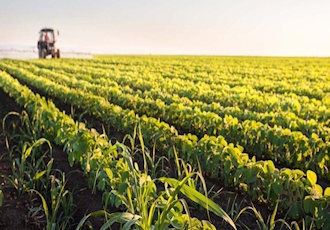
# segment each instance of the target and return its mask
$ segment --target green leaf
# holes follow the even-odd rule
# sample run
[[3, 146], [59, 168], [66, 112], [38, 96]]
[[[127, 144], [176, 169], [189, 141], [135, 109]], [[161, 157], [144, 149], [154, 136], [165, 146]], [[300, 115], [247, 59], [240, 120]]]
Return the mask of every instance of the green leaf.
[[118, 187], [118, 192], [121, 194], [125, 194], [128, 187], [128, 184], [126, 183], [121, 183]]
[[36, 173], [36, 174], [33, 178], [33, 180], [37, 180], [41, 178], [46, 172], [46, 170], [43, 170], [43, 171]]
[[2, 190], [0, 190], [0, 208], [3, 204], [3, 200], [4, 196]]
[[130, 213], [125, 212], [121, 213], [114, 213], [110, 214], [103, 210], [99, 210], [91, 213], [81, 219], [76, 228], [76, 230], [77, 230], [81, 229], [84, 225], [88, 218], [93, 217], [105, 217], [109, 220], [99, 229], [109, 229], [109, 228], [112, 224], [116, 222], [121, 223], [126, 223], [123, 228], [124, 229], [130, 229], [130, 226], [134, 224], [137, 220], [141, 218], [141, 216], [135, 215], [133, 215]]
[[124, 228], [122, 229], [130, 229], [129, 227], [134, 224], [135, 224], [136, 221], [141, 218], [140, 216], [131, 214], [132, 213], [125, 212], [121, 213], [117, 213], [111, 214], [109, 216], [108, 212], [107, 218], [110, 219], [99, 229], [101, 230], [105, 230], [109, 229], [112, 224], [116, 222], [121, 223], [126, 223]]
[[130, 177], [130, 175], [128, 171], [124, 171], [121, 175], [121, 181], [124, 182], [128, 181]]
[[330, 196], [330, 187], [327, 187], [324, 192], [324, 196]]
[[72, 168], [74, 161], [74, 153], [73, 152], [69, 152], [68, 157], [69, 164]]
[[50, 150], [51, 149], [51, 145], [49, 141], [48, 140], [44, 138], [41, 138], [39, 139], [35, 142], [34, 142], [32, 146], [30, 146], [25, 152], [24, 150], [23, 158], [26, 159], [28, 158], [31, 153], [33, 149], [34, 148], [35, 148], [41, 145], [46, 142], [49, 146]]
[[31, 191], [36, 193], [41, 199], [42, 200], [42, 204], [45, 214], [47, 221], [49, 220], [49, 214], [50, 216], [48, 209], [47, 203], [43, 195], [39, 192], [37, 190], [31, 189]]
[[315, 200], [310, 196], [306, 196], [303, 202], [304, 211], [307, 213], [312, 213], [313, 215], [314, 210], [313, 201]]
[[216, 230], [215, 226], [208, 221], [202, 220], [203, 230]]
[[115, 198], [115, 207], [117, 208], [122, 204], [122, 200], [117, 196]]
[[308, 170], [307, 173], [307, 178], [309, 182], [310, 182], [312, 186], [316, 184], [317, 180], [317, 176], [316, 173], [310, 170]]
[[231, 165], [232, 165], [230, 161], [225, 161], [224, 166], [225, 171], [228, 175], [230, 173]]
[[304, 176], [305, 174], [302, 170], [298, 169], [294, 169], [296, 170], [293, 170], [293, 172], [297, 177], [294, 178], [298, 179]]
[[149, 175], [143, 174], [142, 174], [139, 181], [139, 185], [142, 187], [144, 183], [149, 182], [147, 181], [151, 181], [151, 177]]
[[275, 169], [275, 166], [273, 162], [274, 161], [268, 160], [266, 164], [267, 171], [270, 173], [274, 173]]
[[297, 218], [299, 215], [299, 207], [297, 203], [293, 203], [290, 208], [288, 212], [288, 215], [293, 218]]
[[274, 191], [277, 195], [281, 195], [283, 191], [283, 186], [281, 182], [280, 181], [276, 181], [273, 185], [272, 183], [272, 187]]
[[111, 168], [106, 168], [104, 169], [107, 175], [110, 180], [110, 182], [113, 178], [113, 174], [112, 170], [109, 169]]
[[[187, 197], [196, 203], [200, 205], [206, 209], [211, 211], [215, 214], [222, 218], [227, 222], [235, 229], [236, 229], [236, 227], [233, 221], [225, 211], [214, 202], [204, 195], [197, 191], [197, 190], [190, 187], [185, 184], [184, 183], [180, 189], [180, 192], [184, 194]], [[171, 186], [175, 188], [180, 185], [180, 181], [177, 180], [173, 178], [167, 178], [163, 177], [158, 179], [162, 182], [170, 184]]]
[[174, 228], [178, 229], [182, 229], [184, 227], [185, 223], [185, 222], [182, 216], [176, 216], [172, 218], [171, 223]]
[[257, 181], [257, 176], [252, 174], [253, 175], [248, 175], [250, 176], [246, 179], [246, 183], [248, 183], [249, 184]]
[[275, 220], [278, 207], [279, 203], [279, 201], [277, 201], [275, 207], [271, 216], [269, 225], [270, 225], [269, 229], [272, 230], [275, 228], [276, 221]]
[[177, 202], [173, 208], [175, 210], [178, 212], [182, 213], [183, 209], [183, 205], [179, 202]]
[[126, 222], [122, 228], [122, 230], [128, 230], [132, 229], [131, 226], [135, 224], [137, 221], [137, 220], [141, 218], [140, 216], [135, 215], [133, 219], [129, 221]]
[[320, 185], [316, 184], [315, 184], [313, 188], [313, 193], [315, 198], [321, 198], [323, 194], [323, 189]]

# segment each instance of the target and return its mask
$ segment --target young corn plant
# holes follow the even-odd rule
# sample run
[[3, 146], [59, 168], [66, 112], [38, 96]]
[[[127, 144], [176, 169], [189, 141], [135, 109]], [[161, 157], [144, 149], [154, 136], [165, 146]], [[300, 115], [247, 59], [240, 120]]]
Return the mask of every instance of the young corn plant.
[[[61, 172], [57, 170], [62, 178], [56, 178], [54, 175], [50, 175], [50, 197], [46, 197], [38, 191], [34, 189], [28, 190], [37, 194], [40, 198], [42, 202], [42, 209], [45, 215], [46, 219], [46, 230], [64, 230], [70, 227], [73, 220], [73, 216], [74, 212], [73, 207], [74, 207], [73, 202], [73, 193], [65, 189], [66, 182], [65, 173]], [[33, 213], [39, 212], [41, 209], [40, 207], [36, 207], [29, 210]]]
[[[310, 229], [310, 230], [315, 228], [315, 226], [313, 222], [308, 223], [303, 219], [301, 220], [302, 224], [302, 228], [301, 229], [299, 225], [295, 220], [290, 223], [287, 221], [285, 217], [284, 218], [276, 219], [276, 215], [278, 210], [279, 201], [278, 201], [275, 206], [272, 214], [268, 217], [266, 221], [265, 220], [259, 211], [252, 205], [253, 206], [248, 206], [241, 209], [237, 216], [234, 219], [235, 223], [243, 213], [248, 212], [249, 215], [253, 215], [256, 217], [257, 224], [259, 229], [262, 230], [274, 230], [276, 226], [276, 225], [280, 225], [278, 229], [300, 230], [300, 229], [305, 230]], [[247, 211], [252, 211], [252, 214], [249, 212]]]
[[19, 135], [19, 130], [20, 126], [18, 122], [16, 121], [10, 121], [8, 125], [7, 120], [10, 116], [13, 116], [19, 119], [22, 117], [23, 117], [23, 115], [16, 112], [8, 112], [4, 117], [2, 121], [2, 132], [3, 130], [2, 136], [3, 136], [5, 141], [6, 147], [9, 153], [9, 157], [12, 158], [12, 152], [13, 152], [9, 144], [10, 143], [15, 142], [12, 140], [14, 140], [21, 137], [20, 133]]
[[[36, 114], [35, 117], [30, 117], [28, 113], [24, 110], [20, 113], [14, 112], [10, 112], [6, 114], [2, 121], [2, 126], [5, 138], [7, 148], [9, 148], [9, 142], [19, 142], [20, 140], [24, 140], [28, 142], [34, 142], [42, 137], [42, 119], [41, 114]], [[9, 122], [10, 123], [6, 123], [8, 118]], [[11, 120], [10, 117], [14, 117]]]
[[144, 173], [149, 174], [152, 178], [156, 178], [159, 175], [168, 175], [168, 170], [165, 169], [164, 164], [165, 162], [169, 162], [169, 159], [165, 156], [160, 156], [156, 161], [156, 143], [154, 143], [152, 151], [152, 153], [150, 153], [149, 149], [145, 147], [144, 140], [142, 133], [140, 124], [138, 123], [139, 124], [135, 125], [134, 130], [132, 135], [127, 134], [123, 139], [122, 143], [124, 143], [128, 141], [130, 145], [130, 148], [127, 146], [128, 151], [132, 153], [133, 158], [138, 156], [138, 158], [142, 156], [143, 160], [143, 165]]
[[[184, 199], [179, 199], [179, 193], [182, 193], [192, 200], [194, 205], [205, 208], [208, 210], [202, 202], [201, 204], [201, 199], [207, 199], [207, 193], [206, 184], [203, 177], [201, 175], [201, 169], [199, 173], [192, 173], [192, 167], [177, 156], [179, 155], [174, 147], [172, 150], [174, 153], [174, 159], [176, 167], [177, 178], [182, 181], [185, 181], [192, 190], [193, 195], [195, 190], [197, 192], [196, 188], [201, 184], [202, 189], [201, 190], [205, 194], [198, 193], [200, 200], [195, 200], [191, 197], [189, 197], [190, 193], [184, 194], [183, 189], [183, 191], [179, 190], [175, 194], [175, 198], [168, 199], [169, 203], [173, 202], [178, 204], [174, 206], [185, 207], [186, 215], [185, 217], [190, 221], [188, 206]], [[166, 190], [168, 189], [167, 185], [168, 181], [163, 181], [160, 179], [166, 179], [166, 177], [162, 177], [157, 180], [152, 180], [148, 173], [151, 172], [152, 175], [156, 175], [154, 171], [158, 166], [160, 161], [158, 160], [155, 165], [154, 160], [156, 158], [150, 156], [147, 148], [145, 148], [143, 136], [141, 131], [141, 127], [139, 125], [135, 127], [133, 135], [128, 137], [131, 143], [131, 149], [126, 148], [126, 157], [124, 157], [127, 161], [130, 166], [132, 172], [133, 168], [133, 162], [130, 156], [130, 152], [132, 152], [136, 148], [135, 141], [137, 135], [139, 141], [140, 147], [140, 151], [135, 151], [142, 155], [143, 159], [144, 173], [141, 174], [140, 180], [142, 179], [144, 183], [149, 182], [150, 187], [152, 188], [148, 189], [158, 196], [156, 193], [156, 181], [166, 184]], [[230, 222], [230, 218], [226, 218], [224, 210], [217, 210], [215, 206], [213, 211], [214, 211], [225, 220]], [[180, 213], [175, 215], [176, 216], [174, 220], [178, 223], [182, 222], [184, 219], [181, 218], [183, 209], [179, 209]], [[154, 213], [152, 208], [150, 212], [144, 212], [145, 216], [149, 216], [148, 221], [149, 221], [148, 225], [143, 227], [148, 227], [150, 224], [150, 220]], [[148, 207], [148, 203], [143, 203], [145, 204], [141, 204], [141, 208], [143, 211], [143, 207]], [[136, 163], [134, 166], [137, 172], [140, 172]], [[162, 203], [165, 200], [163, 196], [159, 196], [162, 198]], [[197, 183], [199, 178], [202, 183]], [[141, 192], [139, 197], [144, 197]], [[157, 204], [158, 200], [156, 199], [154, 204]], [[139, 221], [143, 220], [143, 215], [142, 217]], [[154, 183], [150, 183], [150, 181], [153, 181]], [[167, 194], [171, 194], [168, 191]], [[145, 199], [139, 199], [142, 200], [147, 200]]]
[[[49, 176], [53, 161], [51, 157], [52, 147], [50, 143], [47, 139], [41, 137], [40, 131], [35, 131], [40, 129], [40, 122], [35, 119], [31, 119], [24, 110], [21, 114], [14, 112], [7, 113], [2, 122], [3, 133], [9, 154], [9, 158], [12, 163], [12, 176], [5, 176], [17, 190], [19, 195], [32, 188], [40, 188], [45, 186], [46, 181], [45, 177]], [[12, 115], [13, 119], [8, 119]], [[7, 123], [7, 118], [10, 122]]]
[[22, 148], [22, 152], [21, 157], [19, 157], [12, 159], [12, 175], [9, 179], [11, 183], [17, 190], [19, 195], [21, 195], [28, 190], [37, 186], [37, 183], [45, 174], [48, 175], [51, 169], [53, 160], [51, 160], [46, 164], [44, 161], [44, 159], [48, 153], [47, 151], [40, 156], [33, 150], [44, 144], [47, 144], [50, 150], [52, 149], [51, 145], [49, 141], [43, 138], [41, 138], [32, 144], [28, 143], [24, 143]]
[[312, 230], [317, 228], [317, 226], [315, 224], [314, 220], [307, 220], [303, 219], [299, 222], [301, 222], [299, 226], [299, 223], [295, 221], [291, 221], [290, 226], [285, 225], [287, 226], [289, 230]]
[[[116, 163], [115, 167], [107, 168], [104, 169], [113, 188], [105, 196], [106, 202], [126, 210], [120, 213], [108, 213], [104, 210], [92, 213], [81, 220], [76, 229], [80, 229], [89, 217], [102, 215], [106, 217], [106, 222], [101, 229], [106, 229], [116, 222], [122, 224], [122, 229], [127, 229], [134, 225], [136, 229], [216, 229], [209, 221], [201, 221], [195, 218], [190, 217], [188, 205], [184, 200], [179, 198], [180, 193], [224, 219], [231, 225], [233, 229], [236, 229], [235, 225], [228, 215], [216, 204], [187, 183], [190, 179], [197, 175], [197, 173], [189, 173], [181, 181], [171, 178], [162, 177], [158, 179], [153, 179], [145, 172], [140, 171], [137, 164], [133, 162], [130, 152], [127, 147], [122, 144], [117, 145], [122, 149], [121, 153], [122, 157]], [[164, 191], [158, 191], [157, 186], [163, 184]]]
[[[237, 216], [238, 216], [240, 211], [242, 208], [244, 204], [244, 199], [243, 199], [240, 201], [238, 200], [237, 193], [231, 192], [233, 194], [227, 194], [230, 192], [228, 192], [222, 193], [221, 191], [217, 191], [212, 197], [229, 196], [225, 210], [228, 215], [234, 220], [236, 225], [239, 229], [243, 229], [243, 225], [247, 230], [248, 228], [244, 223], [244, 222], [239, 220]], [[236, 194], [234, 198], [230, 198], [235, 194]]]

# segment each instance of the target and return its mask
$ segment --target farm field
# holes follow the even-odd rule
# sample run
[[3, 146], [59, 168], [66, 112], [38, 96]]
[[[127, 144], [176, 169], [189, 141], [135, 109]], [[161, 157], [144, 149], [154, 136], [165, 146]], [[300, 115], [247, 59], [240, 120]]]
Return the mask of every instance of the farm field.
[[[30, 207], [18, 211], [29, 218], [22, 225], [29, 229], [85, 229], [106, 227], [132, 229], [330, 229], [330, 171], [330, 58], [219, 57], [197, 56], [97, 56], [92, 59], [26, 60], [0, 59], [0, 89], [2, 97], [1, 116], [2, 122], [0, 167], [6, 169], [1, 178], [0, 197], [0, 224], [10, 229], [4, 217], [7, 207], [13, 207], [9, 200], [16, 196]], [[84, 196], [89, 203], [95, 203], [95, 207], [84, 208]], [[77, 189], [84, 192], [85, 196], [76, 193]]]

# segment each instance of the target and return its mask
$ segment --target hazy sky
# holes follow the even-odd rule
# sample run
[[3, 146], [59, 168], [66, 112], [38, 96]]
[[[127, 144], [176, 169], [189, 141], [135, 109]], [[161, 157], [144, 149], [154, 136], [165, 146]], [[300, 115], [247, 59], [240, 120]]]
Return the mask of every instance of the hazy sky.
[[0, 0], [0, 45], [17, 45], [36, 46], [39, 30], [44, 26], [52, 27], [60, 31], [58, 47], [67, 48], [77, 51], [82, 50], [96, 53], [143, 54], [199, 54], [222, 55], [259, 55], [292, 56], [330, 56], [330, 0], [183, 0], [115, 0], [58, 0], [54, 1], [28, 0]]

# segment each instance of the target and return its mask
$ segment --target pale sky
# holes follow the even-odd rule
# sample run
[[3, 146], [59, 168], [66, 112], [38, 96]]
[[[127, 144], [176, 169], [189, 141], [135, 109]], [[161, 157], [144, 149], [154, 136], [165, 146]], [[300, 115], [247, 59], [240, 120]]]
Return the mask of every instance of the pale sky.
[[81, 51], [87, 51], [95, 53], [124, 54], [186, 54], [209, 55], [251, 55], [274, 56], [330, 56], [330, 0], [158, 0], [116, 0], [55, 0], [51, 1], [31, 0], [0, 0], [0, 45], [13, 45], [36, 46], [38, 37], [38, 31], [45, 26], [60, 30], [57, 47]]

